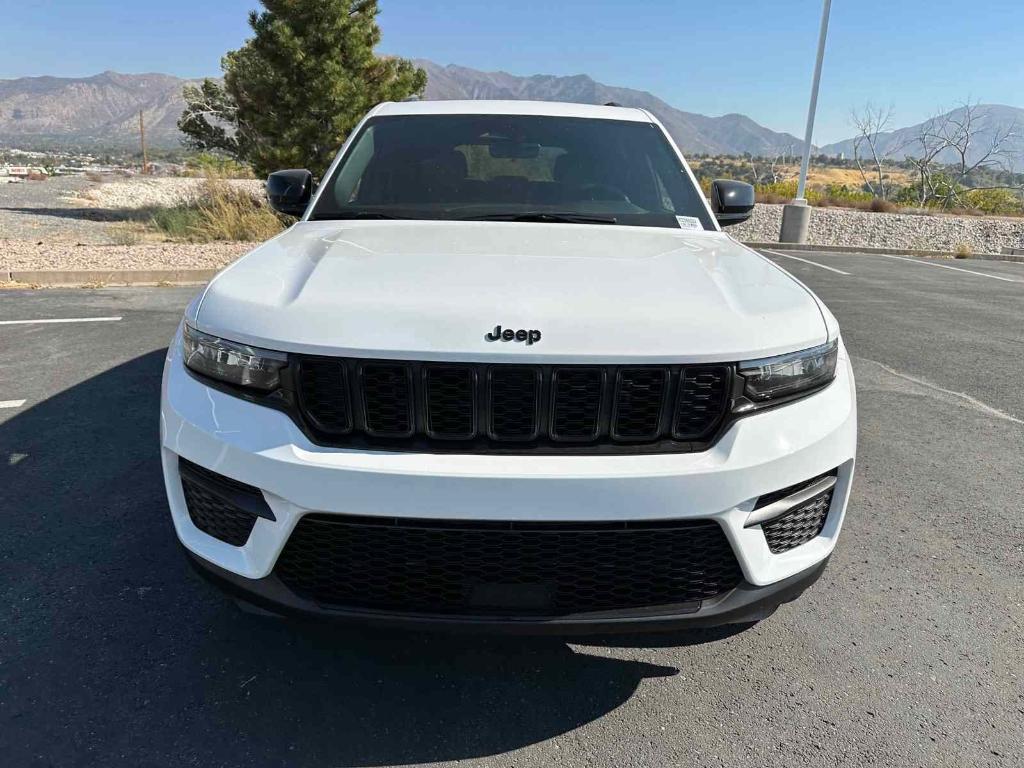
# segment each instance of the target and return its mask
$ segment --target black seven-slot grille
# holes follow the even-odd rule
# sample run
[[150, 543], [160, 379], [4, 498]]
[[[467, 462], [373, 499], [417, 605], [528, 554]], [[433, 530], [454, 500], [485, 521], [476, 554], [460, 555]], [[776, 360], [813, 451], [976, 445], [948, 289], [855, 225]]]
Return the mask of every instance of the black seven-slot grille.
[[736, 558], [718, 522], [708, 520], [624, 523], [529, 523], [346, 517], [312, 514], [301, 517], [277, 562], [275, 572], [286, 586], [304, 598], [336, 608], [442, 615], [485, 616], [562, 616], [589, 612], [642, 610], [671, 605], [697, 611], [701, 602], [733, 589], [743, 579]]
[[601, 449], [609, 451], [647, 449], [667, 452], [696, 450], [704, 447], [724, 420], [733, 384], [732, 368], [725, 365], [670, 366], [564, 366], [500, 364], [468, 364], [301, 357], [295, 360], [299, 411], [318, 441], [329, 445], [375, 446], [414, 450], [455, 450], [520, 452]]

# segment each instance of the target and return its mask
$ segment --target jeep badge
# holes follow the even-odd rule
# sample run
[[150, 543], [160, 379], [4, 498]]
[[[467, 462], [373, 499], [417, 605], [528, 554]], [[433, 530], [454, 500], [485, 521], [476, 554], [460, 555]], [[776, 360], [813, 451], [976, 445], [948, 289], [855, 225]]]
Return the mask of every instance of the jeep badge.
[[529, 330], [524, 329], [514, 330], [507, 328], [503, 330], [501, 325], [497, 325], [493, 332], [485, 333], [485, 338], [489, 341], [524, 341], [529, 345], [540, 341], [541, 337], [541, 331], [533, 329]]

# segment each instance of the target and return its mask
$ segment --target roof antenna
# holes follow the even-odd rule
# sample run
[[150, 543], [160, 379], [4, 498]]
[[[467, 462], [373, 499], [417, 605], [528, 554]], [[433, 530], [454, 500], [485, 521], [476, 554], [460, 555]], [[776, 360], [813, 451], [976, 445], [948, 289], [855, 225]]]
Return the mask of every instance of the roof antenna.
[[622, 107], [623, 105], [617, 102], [611, 101], [604, 103], [604, 106], [613, 107]]

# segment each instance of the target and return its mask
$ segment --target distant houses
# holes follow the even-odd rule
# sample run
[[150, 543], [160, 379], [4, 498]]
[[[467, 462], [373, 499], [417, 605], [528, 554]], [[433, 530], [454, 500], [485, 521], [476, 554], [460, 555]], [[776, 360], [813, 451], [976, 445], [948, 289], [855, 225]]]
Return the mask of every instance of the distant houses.
[[53, 176], [82, 176], [87, 174], [106, 175], [133, 175], [135, 170], [109, 165], [102, 165], [92, 163], [85, 165], [73, 165], [61, 164], [48, 169], [40, 166], [0, 164], [0, 184], [5, 183], [28, 181], [41, 181]]
[[48, 172], [42, 166], [14, 165], [5, 165], [0, 167], [0, 177], [7, 177], [8, 181], [15, 179], [23, 181], [26, 180], [44, 180], [49, 176]]

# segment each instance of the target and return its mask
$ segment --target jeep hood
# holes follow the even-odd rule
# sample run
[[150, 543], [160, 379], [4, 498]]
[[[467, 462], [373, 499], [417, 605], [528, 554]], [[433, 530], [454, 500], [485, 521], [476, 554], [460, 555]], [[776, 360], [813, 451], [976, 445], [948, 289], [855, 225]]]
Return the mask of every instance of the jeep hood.
[[[387, 358], [543, 362], [695, 362], [751, 359], [811, 347], [827, 340], [826, 325], [816, 300], [804, 286], [767, 260], [722, 234], [661, 228], [510, 222], [380, 221], [301, 222], [229, 266], [211, 282], [189, 321], [205, 333], [283, 351]], [[541, 331], [539, 343], [489, 341], [484, 337], [496, 327]]]

